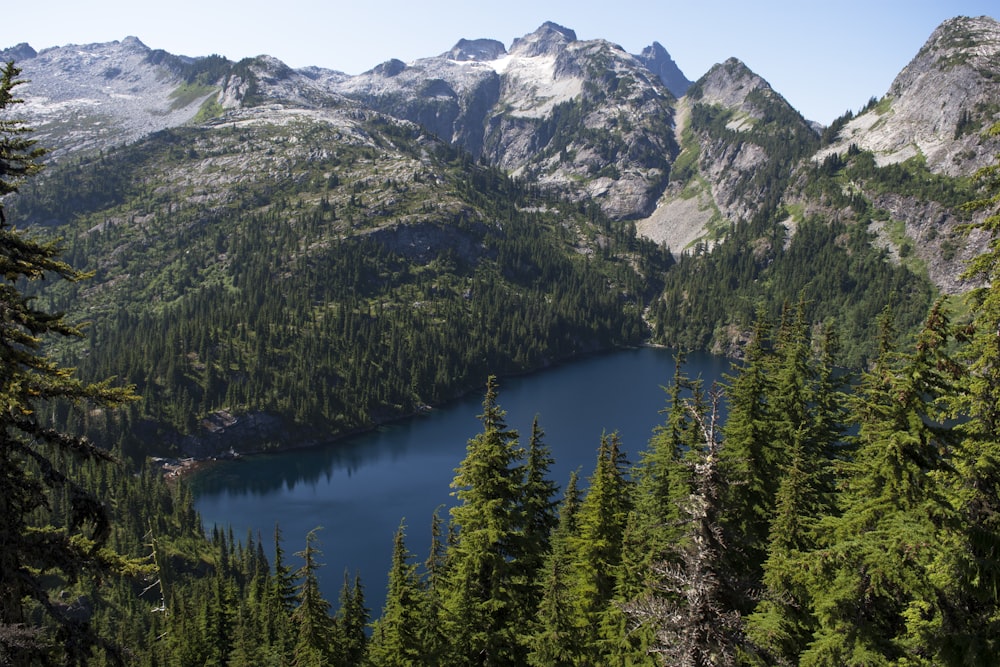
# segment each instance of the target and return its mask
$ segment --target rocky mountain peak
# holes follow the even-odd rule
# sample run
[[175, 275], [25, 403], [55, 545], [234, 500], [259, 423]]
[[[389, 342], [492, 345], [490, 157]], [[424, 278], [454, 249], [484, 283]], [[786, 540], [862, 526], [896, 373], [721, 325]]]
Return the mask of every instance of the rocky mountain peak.
[[0, 58], [3, 62], [28, 60], [37, 56], [37, 52], [27, 43], [20, 43], [12, 47], [0, 51]]
[[898, 163], [922, 155], [931, 171], [956, 176], [968, 173], [990, 162], [1000, 148], [1000, 142], [982, 138], [982, 131], [996, 121], [996, 111], [1000, 106], [1000, 87], [995, 79], [1000, 69], [1000, 22], [986, 16], [977, 18], [959, 17], [945, 21], [936, 29], [918, 53], [896, 78], [880, 103], [853, 119], [841, 130], [838, 142], [817, 156], [819, 160], [831, 152], [841, 152], [853, 143], [874, 153], [880, 164]]
[[463, 38], [448, 52], [442, 55], [447, 59], [459, 61], [492, 61], [504, 56], [507, 52], [503, 43], [492, 39], [482, 39], [468, 40]]
[[406, 69], [406, 65], [403, 61], [394, 58], [380, 64], [373, 68], [372, 73], [389, 78], [396, 76], [401, 73]]
[[651, 44], [635, 57], [646, 66], [652, 72], [657, 75], [674, 96], [679, 98], [683, 96], [692, 83], [683, 73], [663, 46], [658, 41]]
[[740, 60], [734, 57], [728, 59], [723, 63], [714, 65], [706, 74], [688, 89], [687, 94], [693, 101], [717, 105], [749, 112], [751, 110], [745, 107], [748, 95], [757, 90], [773, 91], [768, 83], [755, 73]]
[[150, 51], [149, 47], [143, 43], [140, 39], [134, 36], [126, 36], [120, 43], [121, 48], [126, 51], [146, 53]]
[[569, 43], [577, 41], [576, 35], [574, 31], [549, 21], [544, 23], [532, 33], [521, 38], [515, 39], [510, 50], [510, 54], [527, 57], [559, 54]]

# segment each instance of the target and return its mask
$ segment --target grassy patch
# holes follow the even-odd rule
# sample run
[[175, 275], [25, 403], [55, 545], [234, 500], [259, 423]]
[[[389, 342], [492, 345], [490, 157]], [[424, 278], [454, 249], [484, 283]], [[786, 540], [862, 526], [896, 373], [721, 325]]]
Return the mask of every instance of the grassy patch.
[[192, 118], [192, 122], [197, 124], [205, 122], [213, 118], [222, 116], [225, 110], [223, 106], [218, 101], [218, 94], [206, 99], [202, 104], [195, 116]]
[[193, 103], [197, 100], [208, 95], [217, 90], [216, 86], [194, 83], [184, 83], [170, 93], [171, 105], [171, 110], [175, 110], [183, 108]]

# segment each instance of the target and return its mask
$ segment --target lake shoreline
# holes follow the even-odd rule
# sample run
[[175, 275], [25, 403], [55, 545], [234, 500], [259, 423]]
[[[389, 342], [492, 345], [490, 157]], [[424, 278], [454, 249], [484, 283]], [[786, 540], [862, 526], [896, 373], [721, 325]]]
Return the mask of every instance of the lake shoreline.
[[[479, 389], [468, 389], [437, 404], [424, 404], [407, 413], [376, 419], [372, 425], [320, 437], [318, 428], [291, 424], [278, 415], [262, 412], [236, 416], [225, 410], [216, 411], [201, 421], [205, 432], [200, 436], [192, 435], [182, 438], [181, 442], [189, 443], [185, 457], [151, 457], [151, 461], [158, 464], [167, 480], [187, 479], [216, 464], [237, 461], [246, 456], [278, 454], [329, 446], [348, 439], [375, 432], [382, 428], [414, 419], [448, 407], [485, 388], [485, 383]], [[637, 345], [620, 346], [585, 353], [552, 362], [537, 368], [500, 376], [501, 391], [505, 379], [522, 379], [601, 356], [646, 348], [662, 350], [672, 347], [645, 341]], [[261, 443], [237, 450], [235, 441], [247, 436], [247, 431], [257, 434], [252, 439]], [[190, 445], [194, 441], [202, 443], [214, 439], [219, 443], [214, 447]], [[247, 421], [251, 422], [249, 428], [235, 429]], [[275, 445], [276, 441], [297, 443]], [[262, 430], [256, 427], [259, 423], [265, 424]], [[200, 454], [192, 452], [199, 450], [208, 450]]]

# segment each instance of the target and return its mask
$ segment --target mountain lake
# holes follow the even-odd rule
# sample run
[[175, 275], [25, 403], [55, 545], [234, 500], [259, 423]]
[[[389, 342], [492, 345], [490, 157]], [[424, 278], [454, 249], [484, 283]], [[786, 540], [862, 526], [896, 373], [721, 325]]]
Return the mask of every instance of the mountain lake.
[[[475, 393], [424, 414], [383, 426], [374, 431], [321, 446], [220, 462], [194, 474], [190, 480], [196, 506], [209, 533], [216, 524], [243, 542], [251, 530], [256, 541], [259, 532], [269, 558], [273, 558], [273, 530], [279, 524], [287, 564], [296, 569], [302, 564], [293, 554], [304, 548], [306, 534], [316, 527], [323, 568], [319, 571], [323, 593], [335, 610], [344, 575], [360, 575], [371, 618], [379, 617], [384, 599], [394, 534], [404, 520], [407, 547], [422, 564], [430, 547], [432, 514], [437, 508], [443, 520], [454, 501], [449, 484], [465, 454], [468, 440], [481, 431], [482, 393]], [[563, 489], [572, 470], [579, 470], [581, 487], [594, 469], [601, 434], [617, 432], [630, 462], [637, 461], [657, 426], [665, 423], [666, 390], [674, 375], [674, 350], [644, 347], [592, 356], [529, 375], [499, 379], [498, 403], [506, 413], [506, 424], [520, 433], [520, 444], [526, 448], [536, 414], [555, 462], [549, 477]], [[705, 354], [689, 354], [684, 365], [689, 378], [702, 378], [706, 388], [730, 369], [726, 359]]]

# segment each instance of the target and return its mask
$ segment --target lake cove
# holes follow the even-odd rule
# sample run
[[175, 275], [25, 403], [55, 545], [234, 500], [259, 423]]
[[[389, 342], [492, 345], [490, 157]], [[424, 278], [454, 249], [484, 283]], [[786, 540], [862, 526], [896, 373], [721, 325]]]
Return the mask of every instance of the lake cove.
[[[344, 573], [360, 574], [373, 619], [381, 613], [395, 530], [405, 519], [407, 547], [421, 563], [428, 555], [432, 513], [439, 507], [444, 520], [453, 501], [450, 486], [455, 470], [465, 455], [467, 441], [481, 431], [482, 393], [371, 432], [319, 447], [255, 456], [219, 463], [192, 476], [189, 481], [206, 528], [231, 527], [236, 538], [244, 541], [249, 530], [260, 534], [269, 557], [273, 557], [273, 529], [279, 523], [288, 565], [297, 568], [301, 563], [292, 554], [304, 548], [306, 533], [317, 527], [324, 566], [320, 573], [324, 596], [335, 608]], [[635, 462], [656, 428], [665, 422], [666, 388], [674, 376], [674, 350], [642, 347], [590, 357], [538, 373], [499, 381], [499, 404], [506, 412], [507, 425], [519, 431], [521, 446], [526, 446], [536, 414], [555, 462], [549, 477], [563, 488], [572, 470], [579, 470], [582, 485], [593, 470], [602, 433], [618, 432], [630, 461]], [[703, 354], [690, 354], [684, 366], [688, 376], [703, 379], [706, 387], [730, 369], [728, 360]]]

